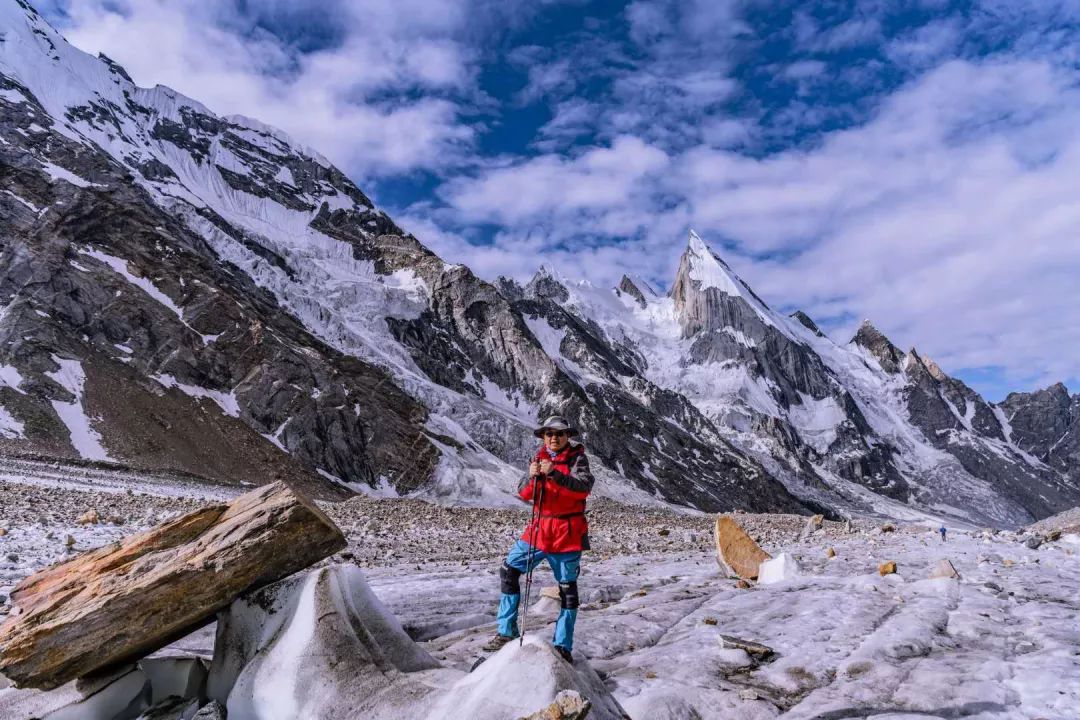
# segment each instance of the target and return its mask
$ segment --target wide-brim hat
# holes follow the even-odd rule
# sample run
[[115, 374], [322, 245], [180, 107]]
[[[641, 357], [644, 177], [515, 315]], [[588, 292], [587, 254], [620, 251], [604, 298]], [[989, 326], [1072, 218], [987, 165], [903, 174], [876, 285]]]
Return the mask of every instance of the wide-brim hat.
[[557, 430], [566, 431], [569, 436], [574, 436], [578, 434], [577, 429], [569, 424], [565, 417], [554, 415], [549, 417], [542, 423], [540, 427], [534, 430], [534, 435], [539, 438], [543, 437], [544, 431], [549, 430]]

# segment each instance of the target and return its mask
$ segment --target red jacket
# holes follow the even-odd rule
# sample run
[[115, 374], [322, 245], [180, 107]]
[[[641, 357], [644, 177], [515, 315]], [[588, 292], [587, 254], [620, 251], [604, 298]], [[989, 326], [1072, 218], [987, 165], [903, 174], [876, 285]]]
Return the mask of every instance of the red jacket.
[[546, 447], [541, 447], [534, 459], [537, 463], [546, 459], [552, 462], [553, 468], [547, 476], [526, 478], [519, 488], [519, 494], [522, 499], [531, 503], [539, 488], [540, 517], [528, 525], [521, 539], [544, 552], [557, 553], [580, 551], [588, 548], [588, 525], [585, 515], [586, 499], [591, 491], [594, 482], [583, 445], [571, 443], [552, 459]]

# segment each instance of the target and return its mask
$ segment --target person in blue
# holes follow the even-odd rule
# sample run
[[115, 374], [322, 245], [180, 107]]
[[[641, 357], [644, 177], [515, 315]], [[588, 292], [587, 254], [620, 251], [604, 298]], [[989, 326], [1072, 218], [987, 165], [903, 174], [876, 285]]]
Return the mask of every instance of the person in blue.
[[939, 531], [942, 542], [946, 542], [946, 529], [943, 525], [939, 529]]
[[594, 483], [583, 445], [570, 440], [578, 432], [561, 416], [551, 416], [533, 433], [544, 442], [530, 465], [528, 476], [522, 480], [518, 494], [524, 502], [534, 503], [534, 516], [522, 535], [512, 546], [499, 572], [502, 592], [498, 609], [498, 634], [483, 647], [486, 652], [494, 652], [519, 635], [520, 578], [546, 559], [558, 583], [561, 609], [554, 632], [553, 645], [561, 657], [571, 665], [575, 623], [579, 601], [577, 582], [583, 550], [589, 549], [588, 526], [585, 514], [586, 502]]

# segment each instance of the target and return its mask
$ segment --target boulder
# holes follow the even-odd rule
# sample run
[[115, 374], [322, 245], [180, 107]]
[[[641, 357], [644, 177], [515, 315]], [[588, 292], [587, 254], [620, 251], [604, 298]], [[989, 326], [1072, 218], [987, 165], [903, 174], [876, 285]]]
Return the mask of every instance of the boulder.
[[819, 514], [808, 518], [800, 534], [800, 540], [804, 540], [818, 530], [822, 529], [824, 516]]
[[299, 571], [347, 546], [339, 529], [312, 502], [281, 483], [273, 483], [239, 497], [228, 504], [213, 505], [41, 571], [20, 583], [10, 595], [15, 611], [0, 627], [0, 671], [18, 687], [53, 688], [101, 669], [136, 660], [201, 626], [242, 593]]
[[757, 579], [759, 565], [771, 558], [730, 516], [720, 515], [716, 520], [714, 531], [718, 563], [723, 571], [745, 579]]
[[796, 578], [801, 575], [801, 569], [795, 558], [787, 553], [782, 553], [775, 558], [762, 563], [759, 570], [758, 584], [766, 585]]
[[1041, 536], [1037, 535], [1032, 535], [1025, 539], [1023, 545], [1029, 549], [1036, 550], [1043, 544], [1043, 540]]
[[952, 578], [959, 579], [960, 577], [952, 563], [947, 559], [940, 559], [929, 577], [932, 579], [939, 578]]
[[897, 573], [897, 565], [895, 561], [887, 561], [879, 564], [878, 571], [881, 576], [884, 576]]

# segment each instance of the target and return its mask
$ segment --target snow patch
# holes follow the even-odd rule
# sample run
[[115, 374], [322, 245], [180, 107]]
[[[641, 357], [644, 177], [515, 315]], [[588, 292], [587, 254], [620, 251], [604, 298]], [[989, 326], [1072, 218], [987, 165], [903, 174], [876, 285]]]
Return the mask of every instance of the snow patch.
[[52, 354], [52, 360], [60, 366], [59, 370], [45, 373], [47, 377], [58, 383], [74, 396], [73, 402], [51, 401], [53, 408], [69, 431], [71, 443], [82, 458], [93, 460], [112, 461], [102, 443], [102, 437], [92, 426], [91, 418], [87, 416], [83, 406], [84, 388], [86, 377], [80, 361], [60, 358]]

